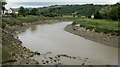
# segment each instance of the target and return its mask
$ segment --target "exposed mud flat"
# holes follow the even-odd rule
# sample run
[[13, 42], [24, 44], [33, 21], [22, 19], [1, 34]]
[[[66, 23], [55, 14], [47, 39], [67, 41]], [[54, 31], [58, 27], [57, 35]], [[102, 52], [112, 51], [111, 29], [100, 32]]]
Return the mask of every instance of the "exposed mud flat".
[[119, 47], [118, 43], [119, 45], [119, 42], [118, 41], [120, 36], [116, 36], [108, 34], [100, 33], [98, 33], [94, 31], [87, 30], [84, 28], [76, 26], [74, 26], [70, 24], [71, 25], [67, 25], [64, 30], [69, 32], [83, 37], [90, 40], [104, 44], [108, 46], [117, 47]]
[[99, 63], [98, 62], [89, 58], [88, 58], [83, 57], [85, 58], [81, 57], [76, 56], [78, 57], [68, 55], [66, 54], [61, 54], [55, 55], [51, 53], [53, 52], [48, 52], [44, 54], [40, 54], [39, 56], [37, 55], [33, 57], [31, 58], [33, 58], [39, 62], [40, 62], [40, 65], [91, 65]]

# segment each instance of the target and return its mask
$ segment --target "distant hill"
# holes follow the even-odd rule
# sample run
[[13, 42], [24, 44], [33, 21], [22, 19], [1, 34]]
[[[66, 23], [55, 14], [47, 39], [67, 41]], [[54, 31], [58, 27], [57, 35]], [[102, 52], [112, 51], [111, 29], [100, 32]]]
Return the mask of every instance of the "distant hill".
[[41, 12], [39, 13], [55, 13], [59, 14], [68, 15], [75, 13], [78, 15], [83, 16], [88, 16], [94, 14], [95, 12], [100, 10], [100, 9], [105, 7], [109, 5], [97, 5], [89, 4], [86, 4], [82, 5], [56, 5], [48, 7], [40, 8], [37, 9]]

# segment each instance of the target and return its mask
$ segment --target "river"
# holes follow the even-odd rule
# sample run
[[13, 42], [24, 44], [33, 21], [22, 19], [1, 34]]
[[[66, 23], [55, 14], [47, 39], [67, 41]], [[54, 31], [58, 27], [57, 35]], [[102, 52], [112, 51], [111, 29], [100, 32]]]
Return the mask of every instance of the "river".
[[[65, 26], [72, 23], [72, 21], [70, 22], [63, 22], [51, 24], [34, 25], [30, 28], [26, 30], [26, 31], [19, 34], [18, 35], [19, 39], [23, 42], [22, 44], [23, 46], [28, 48], [33, 51], [37, 51], [43, 54], [41, 58], [41, 56], [36, 56], [33, 58], [37, 60], [41, 63], [43, 62], [43, 55], [47, 55], [46, 53], [51, 53], [46, 57], [50, 56], [54, 56], [60, 54], [65, 54], [74, 57], [78, 58], [75, 61], [75, 58], [73, 59], [68, 58], [64, 57], [59, 61], [59, 63], [71, 65], [80, 65], [84, 62], [87, 65], [117, 65], [118, 63], [118, 48], [107, 46], [103, 44], [92, 41], [85, 39], [84, 38], [77, 35], [72, 34], [66, 31], [64, 31]], [[44, 60], [49, 59], [44, 56], [45, 57]]]

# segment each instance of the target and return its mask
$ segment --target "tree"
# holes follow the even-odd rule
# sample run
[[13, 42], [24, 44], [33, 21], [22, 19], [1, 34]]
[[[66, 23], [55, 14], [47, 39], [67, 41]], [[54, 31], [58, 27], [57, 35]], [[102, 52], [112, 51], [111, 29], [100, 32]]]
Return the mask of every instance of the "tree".
[[18, 14], [24, 16], [25, 18], [26, 14], [26, 11], [23, 6], [21, 6], [18, 12]]
[[6, 3], [7, 5], [6, 0], [1, 0], [0, 3], [2, 7], [0, 7], [0, 10], [4, 11], [3, 12], [4, 14], [5, 7]]
[[109, 17], [113, 20], [117, 20], [118, 18], [118, 7], [115, 7], [111, 8], [109, 15]]
[[120, 20], [120, 3], [116, 3], [116, 4], [109, 6], [106, 7], [101, 9], [100, 12], [100, 13], [104, 20], [105, 19], [118, 20]]
[[111, 9], [111, 6], [106, 6], [108, 7], [103, 8], [99, 11], [101, 15], [104, 19], [109, 19], [109, 13]]
[[37, 15], [38, 10], [35, 8], [34, 8], [30, 10], [30, 15]]
[[25, 9], [26, 15], [29, 15], [30, 14], [30, 10], [29, 9]]
[[99, 12], [98, 10], [94, 15], [94, 18], [97, 19], [102, 19], [102, 17], [100, 13]]

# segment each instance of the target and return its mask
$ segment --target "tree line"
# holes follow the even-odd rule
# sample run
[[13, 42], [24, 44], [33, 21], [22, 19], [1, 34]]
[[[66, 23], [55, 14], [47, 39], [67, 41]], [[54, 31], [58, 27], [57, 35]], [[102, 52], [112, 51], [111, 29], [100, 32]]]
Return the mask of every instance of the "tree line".
[[30, 9], [25, 8], [22, 6], [21, 6], [18, 12], [18, 15], [21, 15], [25, 17], [27, 15], [37, 15], [38, 10], [36, 8]]
[[120, 15], [119, 17], [120, 13], [120, 4], [118, 1], [118, 3], [111, 5], [97, 5], [91, 4], [77, 5], [53, 5], [49, 7], [38, 8], [38, 9], [40, 12], [39, 13], [43, 14], [50, 13], [54, 13], [64, 15], [73, 15], [73, 17], [78, 16], [78, 17], [83, 16], [85, 16], [89, 18], [92, 16], [90, 15], [94, 15], [94, 18], [97, 19], [105, 19], [116, 20], [120, 20]]
[[117, 3], [113, 5], [110, 5], [101, 9], [100, 11], [96, 11], [96, 13], [94, 15], [95, 19], [107, 19], [116, 20], [120, 21], [120, 3]]
[[[96, 5], [92, 4], [76, 5], [54, 5], [47, 7], [37, 8], [33, 8], [31, 9], [25, 8], [22, 6], [19, 8], [18, 15], [21, 15], [25, 17], [27, 15], [39, 15], [39, 16], [41, 15], [47, 17], [62, 17], [64, 15], [73, 15], [73, 17], [77, 16], [80, 17], [82, 16], [91, 17], [91, 15], [94, 15], [94, 18], [97, 19], [107, 19], [116, 20], [120, 20], [120, 15], [119, 17], [120, 13], [120, 2], [117, 3], [112, 5]], [[16, 17], [16, 14], [12, 14], [13, 17]], [[2, 9], [4, 12], [5, 8], [5, 7], [3, 7]], [[5, 4], [7, 3], [2, 3]]]
[[36, 9], [38, 8], [27, 9], [26, 7], [26, 9], [22, 6], [21, 6], [18, 12], [18, 15], [21, 15], [25, 17], [27, 15], [36, 15], [40, 16], [41, 15], [47, 17], [56, 17], [61, 16], [62, 18], [62, 15], [54, 13], [40, 13], [40, 10]]

